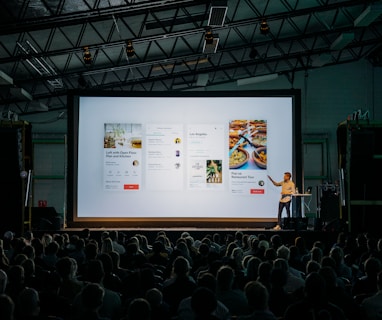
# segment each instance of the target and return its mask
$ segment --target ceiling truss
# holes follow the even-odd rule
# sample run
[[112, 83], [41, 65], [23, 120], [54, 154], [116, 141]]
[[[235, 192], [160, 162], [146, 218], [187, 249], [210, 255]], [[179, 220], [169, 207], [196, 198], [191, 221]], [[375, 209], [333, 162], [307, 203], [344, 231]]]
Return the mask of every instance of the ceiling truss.
[[[274, 74], [285, 76], [293, 86], [294, 74], [299, 71], [307, 71], [314, 68], [357, 61], [373, 54], [382, 46], [382, 21], [380, 16], [367, 26], [355, 27], [353, 22], [371, 5], [378, 8], [380, 1], [283, 0], [279, 1], [231, 0], [227, 2], [227, 14], [222, 25], [211, 27], [219, 39], [216, 52], [206, 54], [203, 49], [212, 1], [170, 0], [165, 1], [113, 0], [104, 1], [74, 0], [31, 1], [4, 2], [3, 5], [0, 27], [0, 70], [12, 78], [15, 86], [24, 89], [33, 96], [33, 100], [42, 102], [52, 110], [65, 109], [68, 90], [83, 89], [126, 91], [164, 91], [192, 89], [198, 87], [198, 78], [204, 74], [203, 86], [227, 83], [250, 77]], [[0, 106], [22, 114], [34, 112], [33, 103], [12, 95], [9, 85], [0, 85]], [[331, 50], [332, 43], [340, 36], [349, 32], [355, 37], [341, 49]], [[271, 30], [266, 36], [260, 33], [260, 24], [265, 18]], [[84, 47], [88, 47], [91, 55], [91, 64], [85, 63], [83, 57]], [[131, 40], [135, 54], [128, 57], [126, 50], [126, 40]]]

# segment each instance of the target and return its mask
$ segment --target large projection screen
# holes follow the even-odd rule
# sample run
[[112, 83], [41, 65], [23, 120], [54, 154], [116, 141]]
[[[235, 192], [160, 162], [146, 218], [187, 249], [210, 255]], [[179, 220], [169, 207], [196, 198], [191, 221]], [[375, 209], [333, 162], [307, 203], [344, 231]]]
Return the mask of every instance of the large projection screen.
[[124, 222], [155, 226], [156, 222], [198, 226], [206, 222], [243, 222], [276, 221], [281, 189], [270, 182], [267, 175], [278, 181], [282, 180], [284, 172], [289, 171], [297, 185], [301, 185], [301, 142], [300, 90], [286, 90], [282, 91], [240, 92], [144, 93], [118, 94], [114, 93], [74, 92], [69, 95], [68, 134], [68, 183], [67, 198], [68, 202], [67, 223], [72, 224], [88, 222], [115, 222], [118, 227]]

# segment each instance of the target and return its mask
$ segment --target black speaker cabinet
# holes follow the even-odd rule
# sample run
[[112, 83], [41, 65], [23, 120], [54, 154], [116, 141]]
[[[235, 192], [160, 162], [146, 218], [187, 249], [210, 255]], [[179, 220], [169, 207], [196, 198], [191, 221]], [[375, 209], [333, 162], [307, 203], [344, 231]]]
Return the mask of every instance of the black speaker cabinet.
[[289, 230], [297, 230], [295, 231], [303, 230], [307, 230], [308, 220], [308, 218], [296, 217], [298, 218], [292, 217], [294, 218], [283, 218], [282, 221], [282, 229]]
[[60, 228], [60, 218], [56, 211], [54, 207], [33, 207], [32, 210], [31, 214], [32, 218], [32, 229], [35, 230], [59, 230]]

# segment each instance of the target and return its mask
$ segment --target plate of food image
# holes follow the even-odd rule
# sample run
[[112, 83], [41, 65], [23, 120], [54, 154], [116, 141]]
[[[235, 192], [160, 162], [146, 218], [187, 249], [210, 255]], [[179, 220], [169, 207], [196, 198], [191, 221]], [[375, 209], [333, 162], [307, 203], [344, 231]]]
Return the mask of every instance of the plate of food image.
[[241, 167], [248, 162], [249, 158], [249, 153], [245, 150], [244, 149], [239, 147], [235, 150], [234, 150], [229, 159], [229, 168], [232, 169], [236, 169]]
[[267, 148], [265, 147], [258, 147], [260, 148], [256, 148], [253, 152], [253, 159], [255, 163], [258, 167], [262, 169], [266, 169], [267, 167]]

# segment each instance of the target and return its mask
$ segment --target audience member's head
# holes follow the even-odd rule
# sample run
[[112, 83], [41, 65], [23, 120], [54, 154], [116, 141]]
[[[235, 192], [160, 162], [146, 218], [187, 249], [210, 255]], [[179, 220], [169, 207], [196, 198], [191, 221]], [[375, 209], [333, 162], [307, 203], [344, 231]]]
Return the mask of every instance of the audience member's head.
[[365, 273], [367, 276], [376, 277], [377, 275], [381, 270], [381, 261], [377, 258], [373, 257], [369, 257], [364, 263], [364, 267]]
[[329, 256], [323, 256], [321, 260], [321, 265], [322, 267], [327, 266], [329, 266], [333, 268], [334, 269], [336, 269], [336, 263], [333, 257]]
[[127, 319], [130, 320], [150, 320], [151, 318], [151, 308], [150, 304], [146, 299], [142, 298], [134, 298], [130, 303], [128, 307], [127, 314]]
[[107, 253], [113, 250], [113, 246], [112, 239], [109, 237], [107, 237], [103, 239], [101, 243], [101, 253]]
[[306, 267], [306, 274], [312, 273], [313, 272], [318, 272], [320, 270], [321, 266], [318, 262], [314, 260], [311, 260], [307, 262]]
[[154, 241], [154, 242], [152, 246], [152, 249], [153, 253], [157, 254], [164, 253], [165, 253], [165, 247], [163, 243], [164, 242], [162, 242], [158, 240]]
[[217, 289], [223, 291], [232, 289], [232, 287], [234, 283], [234, 271], [231, 266], [224, 265], [218, 270], [216, 280], [217, 278]]
[[152, 308], [160, 306], [163, 302], [163, 295], [161, 291], [157, 288], [151, 288], [146, 291], [144, 299], [145, 298], [150, 304], [150, 305]]
[[100, 284], [103, 280], [105, 276], [105, 274], [102, 262], [99, 260], [96, 259], [94, 260], [89, 261], [88, 266], [87, 274], [86, 275], [86, 279], [87, 281]]
[[287, 260], [286, 260], [282, 258], [277, 258], [273, 263], [273, 267], [276, 268], [285, 270], [287, 273], [289, 270], [289, 268]]
[[337, 246], [338, 247], [333, 247], [330, 251], [329, 256], [333, 258], [336, 264], [336, 266], [340, 266], [343, 262], [344, 257], [344, 253], [342, 248]]
[[111, 256], [108, 254], [110, 253], [102, 253], [96, 258], [102, 262], [103, 267], [105, 274], [111, 274], [113, 271], [113, 262]]
[[16, 303], [16, 308], [17, 312], [21, 318], [33, 317], [37, 317], [40, 313], [40, 304], [39, 295], [38, 291], [32, 288], [24, 288], [20, 293], [18, 296], [18, 299]]
[[279, 247], [283, 244], [283, 241], [281, 235], [277, 234], [273, 234], [275, 235], [272, 235], [270, 239], [270, 243], [271, 247], [272, 247], [277, 251]]
[[200, 287], [204, 287], [208, 288], [214, 292], [216, 291], [217, 285], [217, 281], [215, 277], [211, 273], [205, 272], [198, 277], [197, 281], [197, 285]]
[[45, 248], [45, 255], [56, 255], [58, 253], [59, 247], [58, 243], [57, 242], [52, 240], [52, 241], [47, 244]]
[[258, 272], [259, 266], [262, 261], [259, 257], [253, 256], [251, 256], [248, 261], [246, 266], [246, 270], [247, 278], [250, 280], [256, 280], [258, 276]]
[[87, 260], [91, 260], [96, 259], [96, 258], [98, 254], [98, 246], [96, 242], [91, 241], [85, 245], [85, 249], [84, 250], [85, 256]]
[[182, 256], [179, 256], [174, 260], [173, 265], [173, 271], [176, 276], [187, 276], [191, 268], [189, 262], [186, 258]]
[[286, 260], [287, 262], [290, 258], [290, 250], [287, 246], [283, 245], [281, 245], [277, 250], [277, 256], [278, 258], [282, 258]]
[[15, 309], [15, 305], [13, 301], [8, 295], [4, 294], [0, 294], [0, 319], [3, 320], [13, 320], [14, 318]]
[[98, 312], [98, 311], [101, 307], [103, 303], [104, 295], [104, 290], [99, 284], [95, 283], [89, 283], [82, 289], [81, 294], [81, 298], [82, 306], [85, 312]]
[[22, 254], [26, 255], [28, 258], [34, 260], [35, 258], [35, 250], [33, 246], [31, 245], [27, 245], [23, 248], [22, 253]]
[[321, 263], [322, 258], [323, 256], [323, 252], [321, 248], [319, 247], [313, 247], [310, 252], [310, 256], [311, 256], [310, 260], [313, 260], [319, 263]]
[[263, 261], [259, 264], [258, 273], [258, 280], [264, 284], [265, 283], [269, 283], [270, 279], [271, 271], [273, 267], [272, 263], [271, 263], [268, 261]]
[[304, 291], [306, 299], [311, 303], [315, 305], [320, 305], [324, 304], [327, 300], [326, 299], [326, 284], [324, 278], [316, 272], [311, 272], [313, 273], [308, 274], [305, 280], [305, 286]]
[[62, 279], [70, 279], [74, 274], [75, 269], [74, 271], [73, 260], [75, 260], [71, 258], [66, 256], [61, 258], [57, 261], [55, 266], [56, 268], [57, 273], [59, 274]]
[[7, 273], [8, 277], [8, 283], [12, 285], [13, 286], [20, 286], [24, 284], [25, 279], [25, 275], [24, 268], [20, 265], [11, 265]]
[[306, 249], [306, 243], [304, 237], [300, 236], [297, 236], [295, 239], [294, 245], [298, 248], [301, 254], [305, 254], [304, 253]]
[[279, 268], [273, 268], [271, 272], [270, 279], [270, 281], [272, 288], [280, 288], [284, 287], [287, 282], [288, 275], [286, 270]]
[[265, 248], [264, 257], [267, 261], [273, 262], [277, 257], [277, 253], [276, 250], [272, 247], [270, 247], [266, 249]]
[[245, 285], [244, 290], [245, 294], [247, 298], [248, 304], [253, 310], [254, 311], [264, 311], [268, 309], [268, 304], [269, 296], [267, 288], [264, 285], [257, 281], [250, 281]]
[[335, 288], [337, 285], [337, 277], [335, 272], [332, 267], [327, 266], [319, 269], [318, 274], [322, 276], [325, 281], [326, 286], [327, 290], [331, 290]]
[[191, 306], [195, 314], [195, 319], [208, 319], [208, 318], [216, 308], [217, 304], [217, 300], [216, 296], [214, 292], [208, 288], [203, 287], [196, 288], [191, 297]]

